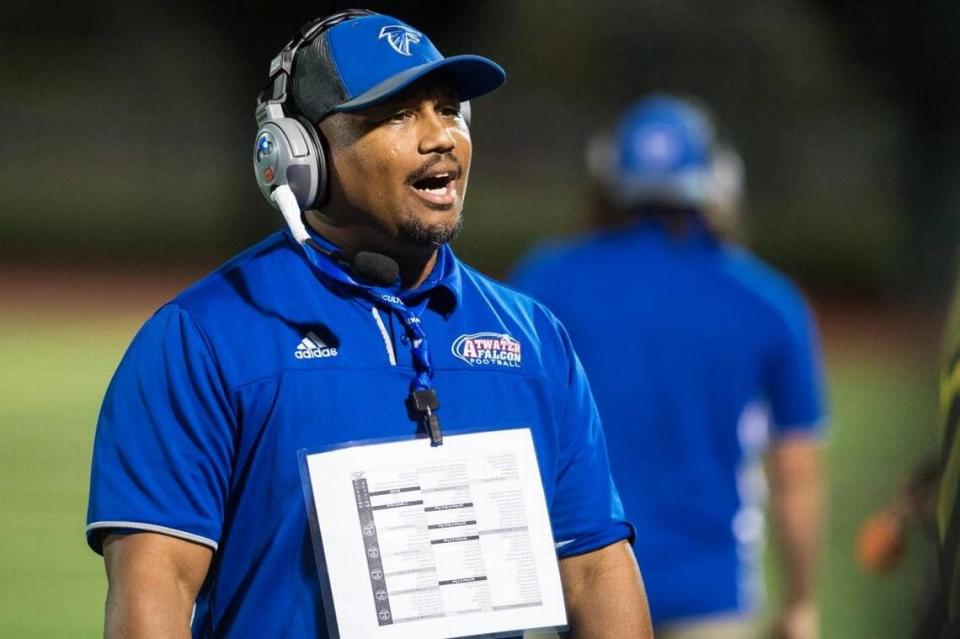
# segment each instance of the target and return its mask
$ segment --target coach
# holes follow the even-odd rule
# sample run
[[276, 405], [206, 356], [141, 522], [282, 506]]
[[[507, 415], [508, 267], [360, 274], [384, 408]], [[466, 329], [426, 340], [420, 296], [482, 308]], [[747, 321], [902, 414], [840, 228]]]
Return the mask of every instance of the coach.
[[814, 587], [820, 524], [819, 432], [823, 415], [818, 344], [811, 315], [802, 296], [787, 279], [743, 249], [723, 239], [737, 227], [738, 161], [716, 138], [710, 117], [696, 104], [668, 95], [649, 95], [624, 113], [611, 134], [596, 138], [590, 157], [590, 170], [597, 187], [597, 217], [606, 227], [598, 233], [540, 251], [520, 265], [514, 281], [545, 304], [565, 323], [590, 377], [610, 445], [611, 466], [628, 516], [637, 526], [635, 550], [644, 576], [658, 639], [752, 639], [757, 636], [762, 592], [760, 549], [763, 540], [765, 483], [761, 462], [766, 455], [772, 517], [783, 558], [784, 600], [777, 612], [773, 635], [776, 639], [816, 639], [818, 619]]
[[107, 637], [319, 637], [327, 634], [297, 460], [298, 450], [418, 434], [438, 415], [445, 431], [531, 427], [557, 549], [572, 637], [647, 637], [650, 632], [643, 586], [628, 542], [632, 534], [610, 479], [603, 435], [587, 381], [562, 326], [545, 308], [463, 265], [446, 244], [458, 233], [471, 160], [471, 138], [460, 103], [496, 89], [506, 77], [499, 65], [477, 56], [442, 57], [425, 35], [389, 16], [354, 10], [307, 25], [271, 66], [271, 85], [260, 100], [255, 163], [263, 192], [284, 212], [289, 227], [242, 253], [159, 309], [134, 338], [107, 391], [96, 433], [87, 530], [90, 547], [104, 555], [109, 583], [106, 611]]

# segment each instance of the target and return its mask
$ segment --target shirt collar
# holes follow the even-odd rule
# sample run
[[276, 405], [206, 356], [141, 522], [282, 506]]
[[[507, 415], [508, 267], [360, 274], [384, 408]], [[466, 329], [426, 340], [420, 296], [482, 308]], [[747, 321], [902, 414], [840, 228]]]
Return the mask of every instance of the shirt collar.
[[632, 232], [641, 235], [663, 237], [671, 237], [674, 245], [699, 247], [704, 246], [712, 246], [716, 244], [716, 238], [702, 214], [695, 213], [685, 214], [680, 213], [686, 217], [684, 221], [687, 225], [684, 233], [676, 236], [672, 235], [665, 220], [657, 217], [642, 217], [631, 224]]
[[[289, 231], [285, 230], [288, 241], [301, 247], [302, 253], [313, 270], [326, 280], [352, 291], [377, 289], [395, 294], [403, 300], [406, 305], [412, 307], [424, 302], [445, 316], [449, 316], [458, 307], [462, 292], [462, 280], [459, 261], [448, 244], [441, 245], [438, 249], [437, 259], [431, 272], [423, 283], [414, 290], [402, 290], [399, 278], [389, 287], [375, 287], [355, 277], [348, 268], [306, 245], [300, 245], [292, 236]], [[325, 248], [337, 252], [340, 248], [311, 229], [308, 229], [312, 239]]]

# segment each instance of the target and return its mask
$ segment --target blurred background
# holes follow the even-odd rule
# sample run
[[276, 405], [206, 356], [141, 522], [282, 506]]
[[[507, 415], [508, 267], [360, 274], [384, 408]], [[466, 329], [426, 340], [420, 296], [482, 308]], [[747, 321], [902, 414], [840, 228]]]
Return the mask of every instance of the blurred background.
[[[934, 448], [938, 338], [954, 269], [960, 215], [960, 4], [952, 0], [865, 2], [852, 0], [672, 1], [462, 0], [454, 2], [366, 2], [427, 32], [443, 52], [487, 54], [508, 69], [507, 86], [473, 104], [474, 161], [464, 234], [455, 247], [463, 259], [500, 277], [526, 248], [551, 236], [574, 233], [585, 226], [583, 149], [588, 137], [640, 94], [659, 89], [702, 97], [744, 158], [747, 179], [746, 244], [797, 281], [814, 302], [826, 344], [832, 419], [827, 447], [831, 513], [820, 586], [824, 638], [906, 637], [934, 552], [919, 530], [900, 569], [882, 580], [860, 572], [854, 560], [854, 539], [861, 520], [891, 497], [906, 470]], [[352, 5], [337, 2], [199, 3], [182, 0], [86, 1], [81, 6], [8, 0], [0, 5], [0, 117], [4, 123], [0, 169], [0, 601], [0, 637], [98, 637], [105, 586], [101, 560], [86, 548], [83, 535], [90, 450], [100, 399], [126, 345], [147, 315], [179, 289], [281, 223], [258, 193], [251, 172], [254, 97], [264, 84], [270, 59], [306, 20]]]

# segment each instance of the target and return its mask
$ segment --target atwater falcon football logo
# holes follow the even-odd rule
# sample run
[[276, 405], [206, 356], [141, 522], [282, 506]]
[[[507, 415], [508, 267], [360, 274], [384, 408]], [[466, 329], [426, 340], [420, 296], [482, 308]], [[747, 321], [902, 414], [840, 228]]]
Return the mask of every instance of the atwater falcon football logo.
[[482, 332], [473, 334], [462, 335], [453, 342], [452, 349], [453, 355], [471, 365], [490, 365], [519, 368], [521, 363], [521, 344], [511, 335], [491, 332]]

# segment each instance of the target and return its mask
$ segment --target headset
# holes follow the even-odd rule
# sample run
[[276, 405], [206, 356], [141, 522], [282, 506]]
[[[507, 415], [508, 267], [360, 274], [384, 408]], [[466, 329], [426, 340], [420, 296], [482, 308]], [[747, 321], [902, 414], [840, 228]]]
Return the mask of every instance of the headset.
[[314, 124], [299, 114], [285, 112], [285, 104], [288, 98], [288, 88], [296, 53], [303, 46], [309, 43], [321, 33], [345, 21], [375, 13], [367, 10], [351, 9], [318, 19], [303, 26], [298, 33], [270, 63], [269, 85], [258, 96], [255, 115], [258, 128], [253, 155], [255, 175], [260, 191], [269, 202], [286, 213], [278, 199], [277, 188], [286, 185], [292, 193], [301, 212], [323, 204], [327, 197], [329, 181], [325, 149]]
[[[301, 115], [285, 111], [289, 84], [297, 51], [325, 31], [343, 22], [365, 16], [378, 14], [369, 10], [349, 9], [311, 22], [303, 26], [298, 33], [271, 62], [269, 84], [258, 96], [256, 110], [257, 133], [253, 154], [255, 175], [260, 191], [272, 206], [280, 209], [298, 240], [304, 242], [306, 232], [300, 233], [300, 212], [321, 206], [326, 201], [329, 191], [328, 157], [322, 140], [314, 124]], [[461, 104], [461, 114], [468, 127], [470, 123], [470, 103], [464, 100]], [[299, 211], [293, 211], [294, 198]]]

